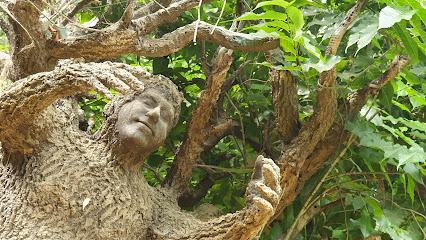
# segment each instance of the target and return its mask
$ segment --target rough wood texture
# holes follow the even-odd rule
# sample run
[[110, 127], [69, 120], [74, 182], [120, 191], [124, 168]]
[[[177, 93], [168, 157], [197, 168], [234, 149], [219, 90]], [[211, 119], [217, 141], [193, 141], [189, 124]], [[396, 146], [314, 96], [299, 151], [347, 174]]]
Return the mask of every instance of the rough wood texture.
[[[90, 135], [78, 129], [81, 111], [73, 97], [56, 99], [82, 91], [94, 89], [110, 97], [106, 87], [114, 87], [130, 96], [136, 92], [143, 91], [143, 86], [151, 82], [155, 85], [162, 76], [153, 76], [138, 68], [120, 64], [71, 64], [66, 62], [51, 72], [37, 74], [14, 83], [11, 88], [0, 97], [0, 137], [5, 153], [3, 165], [0, 169], [0, 207], [1, 213], [0, 239], [7, 239], [251, 239], [255, 237], [274, 213], [281, 194], [279, 182], [279, 169], [272, 160], [261, 157], [257, 159], [252, 178], [246, 192], [246, 208], [238, 212], [203, 221], [197, 218], [191, 213], [180, 210], [177, 201], [176, 190], [171, 188], [159, 189], [150, 187], [144, 179], [139, 165], [122, 164], [124, 158], [145, 159], [148, 151], [139, 156], [114, 151], [116, 136], [113, 121], [108, 117], [98, 134]], [[120, 108], [112, 108], [124, 97], [117, 95], [106, 108], [106, 114], [116, 115]]]
[[[277, 212], [271, 220], [278, 216], [280, 212], [294, 200], [303, 186], [303, 182], [300, 175], [307, 158], [316, 154], [314, 151], [318, 143], [322, 141], [333, 124], [337, 108], [336, 91], [334, 87], [336, 76], [336, 68], [319, 73], [319, 85], [316, 94], [317, 102], [314, 108], [314, 112], [307, 123], [303, 125], [299, 132], [284, 149], [278, 163], [281, 170], [281, 185], [286, 197], [281, 200], [277, 208]], [[334, 54], [339, 46], [342, 37], [350, 25], [356, 18], [366, 0], [359, 0], [356, 5], [349, 10], [345, 18], [332, 36], [326, 51], [327, 54]], [[315, 159], [319, 162], [325, 162], [327, 159]], [[331, 154], [323, 154], [320, 156], [329, 157]], [[281, 118], [276, 121], [280, 122]]]
[[[119, 21], [103, 29], [88, 29], [83, 27], [85, 31], [75, 27], [72, 23], [68, 23], [70, 18], [64, 18], [63, 22], [69, 24], [64, 27], [73, 31], [70, 36], [63, 39], [50, 38], [47, 31], [41, 21], [42, 10], [47, 6], [59, 9], [65, 4], [60, 1], [48, 5], [43, 1], [29, 1], [19, 0], [15, 2], [10, 2], [2, 4], [2, 10], [10, 16], [7, 20], [3, 19], [0, 23], [6, 32], [10, 45], [13, 67], [8, 77], [15, 80], [40, 72], [52, 70], [59, 59], [78, 58], [105, 58], [114, 57], [124, 54], [132, 53], [144, 56], [166, 56], [181, 49], [192, 41], [195, 33], [198, 39], [207, 41], [222, 45], [230, 49], [246, 51], [258, 51], [267, 50], [279, 47], [279, 39], [270, 37], [258, 37], [231, 31], [202, 22], [190, 24], [165, 35], [161, 39], [146, 38], [145, 36], [164, 23], [173, 22], [181, 13], [199, 5], [199, 0], [161, 1], [162, 7], [152, 6], [134, 15], [135, 2], [130, 1], [123, 15]], [[90, 1], [76, 2], [74, 8], [69, 14], [70, 17], [74, 10], [84, 6]], [[46, 11], [42, 17], [50, 17]], [[205, 4], [213, 0], [206, 0], [201, 3]], [[215, 34], [209, 33], [215, 27]]]
[[219, 59], [214, 69], [207, 80], [208, 84], [205, 90], [202, 91], [196, 106], [188, 120], [188, 124], [184, 139], [177, 154], [170, 170], [165, 180], [165, 184], [170, 186], [182, 192], [186, 190], [191, 179], [193, 166], [199, 158], [201, 153], [204, 151], [203, 145], [209, 129], [206, 129], [206, 125], [209, 119], [213, 107], [217, 102], [221, 89], [223, 81], [230, 66], [233, 60], [230, 53], [224, 53]]
[[299, 130], [299, 108], [298, 110], [299, 103], [298, 99], [296, 86], [295, 81], [289, 70], [278, 70], [270, 67], [269, 74], [269, 78], [271, 82], [272, 90], [272, 97], [274, 105], [276, 118], [277, 118], [277, 130], [284, 144], [289, 144], [294, 137], [296, 137]]

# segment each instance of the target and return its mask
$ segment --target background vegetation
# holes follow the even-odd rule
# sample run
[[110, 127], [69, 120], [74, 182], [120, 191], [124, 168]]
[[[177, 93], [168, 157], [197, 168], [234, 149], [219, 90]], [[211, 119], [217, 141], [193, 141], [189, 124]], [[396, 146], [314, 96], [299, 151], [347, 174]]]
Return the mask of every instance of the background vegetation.
[[[351, 132], [349, 140], [306, 184], [296, 200], [274, 221], [265, 229], [260, 239], [283, 239], [287, 230], [304, 221], [309, 222], [294, 239], [358, 239], [376, 235], [386, 239], [426, 239], [426, 221], [424, 199], [426, 195], [425, 180], [426, 99], [426, 5], [425, 0], [381, 0], [369, 1], [363, 9], [358, 19], [344, 36], [336, 56], [330, 57], [322, 55], [337, 24], [342, 21], [347, 11], [357, 1], [349, 0], [338, 0], [316, 1], [298, 0], [287, 2], [282, 0], [262, 1], [239, 0], [235, 1], [216, 1], [184, 13], [173, 23], [162, 26], [151, 35], [158, 37], [167, 32], [200, 19], [206, 22], [229, 28], [235, 19], [247, 21], [241, 32], [279, 37], [286, 58], [276, 60], [279, 64], [273, 67], [267, 62], [263, 53], [233, 52], [234, 61], [228, 74], [236, 77], [223, 102], [223, 108], [239, 125], [230, 136], [225, 137], [212, 149], [200, 156], [211, 171], [230, 173], [226, 177], [218, 180], [197, 206], [202, 203], [210, 203], [220, 208], [224, 214], [244, 208], [244, 194], [255, 158], [260, 154], [273, 158], [279, 154], [280, 143], [278, 134], [274, 129], [274, 111], [268, 74], [269, 67], [291, 71], [296, 80], [299, 102], [301, 124], [311, 116], [315, 100], [315, 91], [318, 86], [318, 74], [335, 66], [338, 74], [336, 86], [340, 99], [345, 99], [352, 90], [358, 89], [384, 72], [395, 55], [405, 53], [411, 57], [410, 65], [368, 101], [355, 121], [347, 122], [346, 129]], [[172, 79], [185, 96], [179, 123], [172, 131], [163, 146], [149, 156], [143, 169], [147, 181], [154, 187], [164, 180], [185, 131], [186, 122], [204, 86], [203, 59], [211, 60], [218, 46], [208, 43], [196, 42], [166, 57], [148, 58], [130, 54], [119, 57], [121, 61], [133, 65], [139, 65], [155, 74], [161, 74]], [[121, 16], [127, 2], [113, 1], [112, 14], [105, 16], [108, 1], [102, 0], [83, 9], [77, 14], [81, 23], [90, 26], [98, 19], [107, 17], [107, 21], [116, 22]], [[87, 118], [95, 121], [95, 131], [102, 121], [102, 110], [107, 100], [100, 98], [81, 101]], [[206, 174], [205, 168], [193, 170], [192, 185], [196, 185]], [[2, 33], [0, 50], [7, 51], [8, 46]], [[339, 102], [339, 108], [345, 108], [343, 100]], [[242, 9], [251, 9], [243, 14]]]

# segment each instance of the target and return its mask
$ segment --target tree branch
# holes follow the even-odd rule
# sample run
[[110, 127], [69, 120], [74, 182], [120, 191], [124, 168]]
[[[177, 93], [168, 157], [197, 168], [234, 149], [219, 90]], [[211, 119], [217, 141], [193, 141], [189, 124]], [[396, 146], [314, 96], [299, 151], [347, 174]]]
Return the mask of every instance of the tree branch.
[[327, 54], [335, 55], [337, 51], [337, 49], [340, 43], [343, 36], [349, 27], [357, 17], [362, 7], [368, 0], [358, 0], [356, 4], [348, 11], [344, 19], [339, 25], [331, 37], [327, 48], [326, 53]]
[[397, 76], [402, 69], [408, 65], [411, 60], [409, 56], [400, 55], [396, 55], [392, 61], [388, 70], [372, 81], [348, 96], [347, 100], [349, 104], [349, 108], [347, 112], [348, 119], [354, 119], [358, 113], [365, 104], [369, 97], [375, 94], [385, 85], [391, 80]]
[[[281, 170], [281, 186], [286, 192], [286, 198], [281, 199], [275, 215], [272, 219], [276, 217], [287, 206], [292, 202], [287, 199], [295, 198], [301, 183], [299, 175], [306, 159], [312, 154], [318, 142], [322, 140], [333, 123], [337, 106], [336, 95], [336, 91], [334, 87], [336, 76], [336, 68], [329, 70], [319, 74], [319, 87], [317, 90], [317, 102], [314, 108], [314, 112], [307, 123], [303, 125], [299, 133], [284, 150], [283, 154], [278, 162]], [[341, 24], [342, 27], [337, 28], [328, 46], [326, 53], [331, 54], [335, 53], [342, 37], [346, 31], [348, 26], [356, 19], [361, 7], [366, 0], [359, 0], [356, 5], [349, 10], [347, 15]]]
[[79, 11], [85, 7], [87, 5], [91, 3], [97, 1], [95, 0], [81, 0], [83, 1], [79, 2], [69, 14], [67, 14], [67, 18], [62, 22], [62, 25], [65, 26], [69, 21], [69, 19], [72, 19], [77, 13]]
[[[137, 29], [131, 28], [122, 30], [116, 29], [108, 29], [104, 31], [72, 39], [65, 39], [54, 42], [50, 42], [49, 53], [52, 57], [61, 59], [82, 57], [91, 58], [95, 57], [100, 58], [108, 58], [118, 56], [123, 54], [132, 53], [142, 56], [158, 57], [168, 55], [181, 49], [193, 40], [193, 35], [195, 31], [195, 23], [177, 29], [171, 33], [165, 34], [162, 38], [156, 39], [146, 39], [139, 35]], [[270, 37], [259, 37], [246, 34], [232, 32], [223, 28], [217, 27], [213, 35], [209, 33], [214, 26], [200, 21], [198, 28], [197, 35], [197, 39], [215, 43], [230, 49], [244, 51], [262, 51], [272, 49], [279, 47], [279, 39]]]
[[[284, 144], [289, 144], [294, 137], [296, 137], [299, 131], [299, 108], [298, 110], [299, 103], [295, 81], [290, 71], [284, 70], [278, 70], [271, 67], [269, 70], [269, 81], [271, 82], [272, 92], [272, 98], [276, 115], [277, 130]], [[268, 61], [274, 66], [274, 55], [284, 56], [281, 50], [271, 50], [266, 54]]]
[[127, 5], [123, 14], [119, 22], [120, 22], [120, 27], [123, 28], [127, 28], [131, 22], [132, 21], [133, 13], [136, 4], [136, 0], [128, 0], [127, 3]]
[[161, 9], [165, 9], [166, 8], [171, 4], [172, 0], [153, 0], [144, 6], [138, 9], [134, 12], [134, 17], [136, 18], [140, 18], [156, 12], [157, 11]]
[[210, 83], [206, 89], [202, 91], [196, 106], [187, 122], [187, 128], [184, 139], [174, 160], [170, 170], [167, 175], [164, 183], [181, 192], [184, 192], [187, 188], [191, 177], [193, 166], [200, 155], [204, 150], [202, 145], [207, 133], [205, 128], [210, 116], [211, 111], [219, 96], [223, 80], [232, 62], [232, 58], [228, 50], [222, 54], [217, 63], [216, 67], [206, 81]]
[[[168, 22], [172, 22], [183, 12], [193, 8], [199, 5], [199, 0], [183, 0], [172, 4], [168, 7], [164, 9], [161, 9], [152, 14], [134, 20], [132, 24], [136, 25], [141, 34], [145, 35], [151, 32], [161, 25]], [[205, 0], [201, 3], [204, 4], [211, 2], [213, 0]]]

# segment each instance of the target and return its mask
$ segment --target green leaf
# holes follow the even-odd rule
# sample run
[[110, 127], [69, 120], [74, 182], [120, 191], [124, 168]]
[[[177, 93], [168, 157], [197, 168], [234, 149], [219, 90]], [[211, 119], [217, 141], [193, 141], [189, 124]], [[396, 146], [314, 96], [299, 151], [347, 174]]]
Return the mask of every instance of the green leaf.
[[408, 84], [411, 85], [416, 85], [420, 84], [420, 81], [416, 75], [415, 75], [406, 68], [404, 68], [401, 74], [400, 72], [400, 75], [404, 77], [407, 81]]
[[256, 14], [251, 12], [246, 14], [244, 14], [240, 17], [234, 20], [234, 21], [247, 20], [259, 20], [266, 19], [277, 20], [281, 20], [283, 21], [287, 19], [287, 14], [274, 11], [268, 11], [258, 14]]
[[286, 11], [288, 15], [292, 20], [294, 24], [295, 30], [295, 36], [297, 36], [300, 34], [302, 27], [303, 29], [304, 23], [303, 14], [300, 10], [295, 7], [291, 6]]
[[387, 83], [387, 84], [383, 86], [380, 90], [380, 92], [378, 96], [378, 99], [381, 101], [379, 102], [385, 106], [391, 105], [392, 103], [392, 98], [394, 94], [394, 91], [392, 86], [391, 83]]
[[320, 60], [316, 63], [307, 62], [307, 63], [302, 65], [302, 69], [305, 73], [306, 72], [310, 69], [308, 68], [313, 68], [317, 70], [319, 73], [330, 70], [331, 69], [343, 59], [339, 56], [333, 55], [327, 55], [325, 58], [326, 62]]
[[388, 6], [387, 6], [381, 10], [379, 14], [379, 29], [387, 28], [392, 27], [395, 23], [399, 22], [404, 19], [407, 20], [411, 19], [411, 18], [416, 11], [417, 10], [410, 10], [410, 6], [404, 6], [396, 9]]
[[[411, 25], [414, 27], [415, 33], [415, 34], [419, 34], [424, 41], [426, 38], [426, 33], [424, 29], [422, 28], [422, 24], [419, 16], [417, 15], [419, 14], [414, 14], [410, 21]], [[420, 12], [422, 11], [417, 11]]]
[[362, 209], [361, 212], [361, 218], [359, 219], [359, 223], [360, 229], [364, 237], [368, 237], [372, 232], [374, 230], [375, 224], [373, 224], [374, 219], [372, 219], [371, 215], [364, 209]]
[[358, 51], [369, 44], [372, 40], [376, 34], [378, 30], [378, 26], [379, 24], [378, 22], [374, 22], [363, 29], [359, 32], [359, 37], [357, 41], [358, 49], [356, 53], [358, 53]]
[[406, 23], [405, 21], [394, 25], [394, 27], [393, 28], [401, 39], [403, 43], [405, 48], [410, 56], [413, 60], [418, 61], [418, 51], [417, 44], [411, 37], [409, 32], [407, 31], [406, 27]]
[[406, 166], [404, 166], [403, 170], [409, 174], [412, 178], [421, 184], [425, 186], [425, 185], [423, 181], [423, 175], [418, 167], [413, 163], [407, 163]]
[[370, 198], [367, 198], [366, 200], [367, 204], [371, 206], [373, 208], [373, 212], [376, 217], [381, 217], [383, 212], [382, 211], [381, 207], [380, 207], [376, 201]]
[[408, 180], [407, 191], [411, 199], [413, 205], [414, 199], [414, 193], [415, 185], [413, 180], [411, 176], [409, 174], [407, 177]]
[[289, 2], [282, 0], [272, 0], [274, 1], [269, 1], [261, 2], [258, 4], [257, 5], [255, 9], [257, 9], [264, 6], [268, 6], [273, 5], [280, 6], [284, 8], [286, 8], [291, 5], [294, 1], [290, 2]]
[[405, 105], [398, 102], [394, 100], [392, 100], [393, 104], [396, 106], [397, 106], [403, 110], [408, 112], [411, 113], [411, 112]]
[[[421, 5], [419, 0], [394, 0], [399, 6], [403, 6], [408, 5], [412, 7], [412, 9], [417, 9], [416, 15], [422, 20], [424, 25], [426, 25], [426, 11], [424, 11], [424, 9], [425, 7]], [[425, 1], [423, 0], [422, 0], [420, 1]]]
[[286, 36], [280, 36], [281, 41], [280, 42], [282, 47], [284, 51], [289, 52], [296, 56], [297, 54], [297, 52], [294, 46], [294, 40]]
[[363, 208], [365, 206], [365, 202], [363, 198], [359, 196], [355, 196], [352, 201], [352, 203], [354, 210], [357, 210]]
[[327, 62], [326, 61], [322, 55], [321, 56], [321, 51], [316, 47], [311, 44], [310, 41], [311, 41], [308, 36], [304, 34], [300, 39], [299, 42], [311, 53], [316, 57], [323, 61], [323, 62]]

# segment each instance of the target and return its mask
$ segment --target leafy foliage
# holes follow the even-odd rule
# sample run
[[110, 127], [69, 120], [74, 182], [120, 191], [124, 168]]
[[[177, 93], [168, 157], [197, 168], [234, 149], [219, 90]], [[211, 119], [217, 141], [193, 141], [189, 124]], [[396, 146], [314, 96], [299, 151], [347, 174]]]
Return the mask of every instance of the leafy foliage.
[[[384, 0], [370, 1], [344, 37], [336, 56], [324, 56], [325, 49], [335, 28], [342, 20], [345, 13], [355, 1], [351, 0], [343, 1], [327, 0], [325, 4], [302, 0], [287, 1], [281, 0], [260, 1], [255, 7], [253, 1], [215, 1], [202, 7], [201, 16], [195, 8], [184, 13], [175, 22], [162, 28], [174, 29], [199, 19], [212, 23], [219, 21], [222, 26], [229, 27], [233, 21], [246, 21], [243, 31], [251, 34], [275, 36], [281, 38], [281, 47], [286, 53], [285, 58], [277, 60], [280, 66], [271, 66], [260, 53], [233, 52], [234, 61], [229, 74], [234, 73], [243, 62], [250, 60], [255, 64], [250, 64], [237, 76], [231, 89], [227, 94], [222, 106], [230, 118], [241, 125], [233, 134], [224, 138], [211, 150], [202, 154], [202, 159], [214, 172], [229, 172], [229, 177], [218, 180], [200, 203], [212, 203], [225, 213], [237, 211], [244, 207], [244, 192], [250, 177], [250, 171], [258, 154], [265, 154], [266, 144], [263, 131], [274, 112], [268, 79], [268, 67], [290, 70], [297, 79], [300, 116], [303, 122], [312, 114], [319, 73], [335, 67], [338, 73], [337, 86], [340, 105], [344, 107], [343, 99], [352, 91], [360, 88], [386, 71], [395, 54], [407, 54], [412, 58], [411, 65], [380, 90], [379, 94], [369, 101], [355, 121], [347, 122], [346, 129], [352, 133], [351, 141], [342, 147], [343, 154], [333, 159], [308, 181], [298, 197], [261, 235], [261, 239], [278, 239], [295, 223], [300, 220], [300, 211], [306, 206], [323, 206], [338, 201], [337, 205], [326, 209], [318, 215], [297, 235], [295, 239], [318, 239], [325, 237], [332, 239], [354, 239], [365, 238], [371, 235], [381, 235], [383, 239], [424, 239], [426, 230], [425, 206], [423, 200], [426, 196], [425, 177], [426, 95], [426, 11], [420, 0]], [[162, 74], [173, 80], [185, 96], [179, 123], [170, 133], [164, 145], [148, 157], [143, 171], [149, 184], [156, 186], [164, 179], [185, 131], [186, 121], [190, 115], [204, 86], [205, 77], [201, 65], [201, 44], [197, 42], [167, 57], [147, 58], [134, 55], [122, 55], [120, 61], [133, 65], [139, 65], [155, 74]], [[88, 118], [95, 120], [95, 131], [102, 121], [102, 110], [107, 100], [98, 98], [82, 100], [81, 105]], [[81, 11], [78, 16], [82, 24], [103, 16], [107, 8], [93, 5]], [[124, 4], [116, 4], [108, 17], [110, 21], [117, 21], [124, 9]], [[269, 134], [269, 141], [277, 154], [280, 145], [277, 132], [272, 128]], [[202, 169], [194, 169], [191, 185], [195, 186], [206, 174]], [[216, 49], [214, 45], [206, 43], [207, 60], [211, 59]], [[240, 16], [234, 16], [243, 3], [252, 10]], [[7, 50], [7, 44], [1, 43], [1, 50]], [[161, 27], [155, 34], [162, 36]]]

